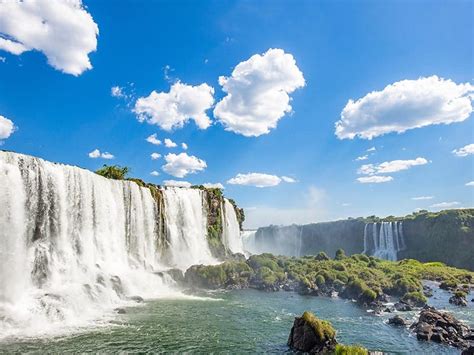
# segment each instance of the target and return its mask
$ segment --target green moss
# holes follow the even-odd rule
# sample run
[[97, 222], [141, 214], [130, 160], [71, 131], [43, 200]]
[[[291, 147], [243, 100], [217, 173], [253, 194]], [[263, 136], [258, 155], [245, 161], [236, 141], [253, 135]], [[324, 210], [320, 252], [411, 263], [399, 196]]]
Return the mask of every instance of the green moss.
[[420, 292], [416, 291], [417, 292], [410, 292], [405, 294], [401, 299], [401, 301], [408, 303], [412, 303], [416, 305], [422, 306], [422, 305], [426, 304], [427, 300], [425, 296]]
[[457, 297], [466, 299], [465, 298], [467, 297], [467, 293], [463, 291], [459, 290], [458, 290], [453, 294]]
[[357, 345], [347, 345], [337, 344], [335, 350], [335, 355], [367, 355], [369, 351], [365, 348], [361, 346]]
[[315, 281], [318, 286], [320, 286], [324, 285], [326, 281], [324, 277], [325, 276], [319, 275], [317, 275]]
[[315, 332], [318, 339], [321, 342], [334, 339], [336, 334], [335, 330], [332, 326], [330, 322], [323, 320], [318, 319], [312, 312], [305, 311], [302, 316], [303, 320], [311, 326]]
[[337, 260], [344, 260], [342, 259], [346, 258], [345, 251], [343, 249], [339, 249], [336, 251], [335, 258]]
[[320, 252], [315, 256], [315, 260], [319, 261], [330, 260], [329, 256], [324, 252]]

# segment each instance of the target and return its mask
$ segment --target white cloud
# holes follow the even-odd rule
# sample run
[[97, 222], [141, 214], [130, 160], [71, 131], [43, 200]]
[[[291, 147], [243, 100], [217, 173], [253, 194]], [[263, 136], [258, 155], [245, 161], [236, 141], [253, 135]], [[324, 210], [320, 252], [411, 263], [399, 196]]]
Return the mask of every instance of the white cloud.
[[158, 140], [157, 138], [157, 134], [155, 134], [157, 133], [153, 134], [146, 138], [146, 141], [154, 145], [160, 145], [162, 144], [161, 140]]
[[220, 183], [204, 183], [203, 186], [207, 188], [215, 188], [224, 189], [224, 186]]
[[36, 50], [42, 52], [47, 58], [49, 64], [57, 70], [77, 76], [87, 70], [92, 68], [88, 55], [96, 50], [97, 44], [98, 26], [82, 4], [81, 0], [26, 0], [22, 1], [4, 1], [0, 3], [0, 50], [4, 50], [18, 56], [27, 51]]
[[122, 88], [118, 86], [113, 86], [111, 89], [111, 95], [114, 97], [126, 97], [126, 95], [124, 93]]
[[151, 175], [154, 176], [158, 176], [161, 174], [157, 171], [153, 171], [149, 174]]
[[155, 152], [150, 155], [152, 160], [156, 160], [160, 158], [161, 156], [161, 154]]
[[297, 180], [291, 177], [283, 176], [281, 176], [281, 178], [284, 182], [291, 183], [296, 183], [297, 181]]
[[364, 184], [371, 183], [382, 183], [389, 182], [393, 180], [393, 177], [389, 176], [383, 176], [371, 175], [373, 176], [369, 176], [357, 178], [357, 181]]
[[94, 150], [87, 155], [91, 158], [94, 158], [113, 159], [114, 157], [115, 156], [108, 152], [101, 153], [99, 149], [96, 149]]
[[361, 161], [366, 160], [368, 159], [368, 155], [362, 155], [364, 156], [360, 156], [355, 159], [357, 161]]
[[150, 95], [146, 97], [141, 97], [137, 100], [133, 111], [137, 114], [137, 117], [140, 122], [144, 121], [150, 124], [156, 125], [165, 130], [169, 131], [175, 128], [181, 128], [189, 120], [194, 120], [197, 126], [202, 129], [210, 127], [211, 121], [205, 112], [214, 104], [214, 89], [205, 83], [197, 86], [193, 86], [181, 83], [179, 81], [172, 85], [168, 93], [152, 91]]
[[227, 183], [235, 185], [242, 185], [259, 187], [259, 188], [276, 186], [279, 185], [282, 180], [279, 176], [272, 175], [261, 173], [252, 173], [242, 174], [238, 173], [235, 177], [228, 180]]
[[372, 147], [368, 149], [367, 148], [367, 152], [372, 152], [376, 151], [376, 147]]
[[452, 202], [443, 202], [434, 204], [429, 207], [433, 208], [437, 208], [441, 209], [445, 208], [449, 208], [457, 206], [461, 203], [454, 201]]
[[347, 207], [352, 205], [349, 203], [343, 203], [341, 204], [343, 207]]
[[412, 197], [411, 199], [416, 201], [423, 200], [430, 200], [434, 198], [434, 196], [421, 196], [417, 197]]
[[196, 173], [205, 169], [207, 166], [206, 162], [194, 156], [190, 156], [185, 153], [176, 154], [170, 153], [165, 156], [166, 164], [162, 168], [165, 172], [175, 177], [182, 178], [189, 174]]
[[408, 169], [414, 166], [423, 165], [427, 164], [429, 162], [424, 158], [419, 157], [412, 160], [396, 160], [382, 163], [378, 165], [370, 164], [366, 164], [361, 166], [358, 170], [358, 174], [369, 175], [389, 173], [397, 172]]
[[466, 182], [465, 186], [474, 186], [474, 181], [471, 181], [467, 183]]
[[11, 134], [15, 131], [15, 127], [13, 121], [5, 117], [0, 115], [0, 140], [6, 139], [11, 136]]
[[182, 145], [181, 143], [182, 149], [187, 150], [188, 149], [188, 145], [186, 143], [182, 143]]
[[226, 128], [225, 129], [248, 137], [266, 134], [276, 127], [278, 122], [286, 113], [291, 112], [290, 99], [289, 94], [306, 84], [302, 73], [297, 66], [295, 60], [291, 54], [285, 52], [281, 49], [269, 49], [266, 53], [254, 55], [249, 59], [238, 64], [234, 69], [230, 77], [219, 76], [219, 83], [227, 94], [216, 106], [214, 110], [214, 116], [220, 120]]
[[473, 155], [474, 153], [474, 144], [469, 144], [459, 149], [456, 149], [452, 151], [453, 154], [459, 157], [465, 157], [469, 155]]
[[169, 148], [173, 148], [177, 146], [177, 144], [170, 139], [168, 138], [167, 137], [164, 141], [165, 146]]
[[164, 184], [165, 186], [172, 187], [181, 187], [188, 188], [192, 186], [192, 184], [186, 181], [167, 180], [166, 181], [165, 179]]
[[352, 139], [356, 137], [364, 139], [369, 139], [392, 132], [401, 133], [411, 129], [438, 124], [449, 124], [463, 121], [468, 118], [473, 110], [472, 105], [472, 95], [474, 88], [470, 83], [460, 84], [434, 76], [429, 77], [423, 77], [416, 80], [404, 80], [388, 85], [381, 91], [374, 91], [355, 101], [350, 99], [341, 113], [341, 118], [336, 124], [336, 134], [339, 139]]

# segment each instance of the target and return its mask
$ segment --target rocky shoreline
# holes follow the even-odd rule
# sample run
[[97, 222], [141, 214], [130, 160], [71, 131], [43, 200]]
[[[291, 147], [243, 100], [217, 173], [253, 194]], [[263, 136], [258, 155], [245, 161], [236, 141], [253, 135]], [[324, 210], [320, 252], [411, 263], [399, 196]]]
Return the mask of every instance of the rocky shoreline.
[[[336, 297], [351, 300], [359, 306], [376, 314], [421, 310], [420, 319], [410, 327], [419, 340], [435, 341], [467, 350], [474, 345], [473, 338], [474, 331], [459, 323], [452, 316], [445, 318], [444, 313], [427, 306], [427, 297], [432, 297], [435, 286], [453, 293], [449, 303], [462, 307], [467, 304], [466, 294], [473, 288], [474, 272], [448, 267], [440, 263], [423, 263], [413, 260], [404, 260], [396, 262], [381, 260], [363, 255], [346, 256], [340, 249], [333, 260], [323, 253], [313, 256], [306, 256], [301, 258], [276, 256], [270, 254], [254, 255], [247, 259], [242, 255], [234, 255], [232, 259], [218, 265], [193, 265], [185, 273], [178, 276], [173, 272], [175, 278], [183, 287], [193, 289], [255, 289], [267, 292], [289, 291], [298, 293], [302, 295]], [[408, 327], [408, 323], [399, 315], [390, 319], [389, 324]], [[447, 327], [443, 327], [441, 323], [427, 323], [427, 319], [435, 318], [444, 319]], [[424, 284], [423, 280], [435, 281], [431, 286]]]

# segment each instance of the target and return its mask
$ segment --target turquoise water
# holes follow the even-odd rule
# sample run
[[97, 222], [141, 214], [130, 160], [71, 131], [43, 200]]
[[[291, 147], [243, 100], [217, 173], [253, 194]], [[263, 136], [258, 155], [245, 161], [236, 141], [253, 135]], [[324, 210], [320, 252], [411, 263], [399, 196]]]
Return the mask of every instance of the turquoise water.
[[[0, 353], [19, 352], [41, 353], [96, 352], [149, 352], [240, 353], [281, 353], [288, 352], [286, 342], [294, 317], [309, 309], [320, 317], [331, 321], [337, 330], [337, 341], [348, 344], [359, 343], [370, 349], [396, 353], [460, 353], [455, 349], [435, 344], [417, 341], [406, 329], [395, 328], [385, 323], [390, 315], [376, 316], [355, 306], [352, 302], [338, 299], [306, 296], [285, 292], [267, 293], [251, 290], [202, 293], [203, 299], [173, 300], [151, 300], [140, 306], [127, 308], [127, 314], [119, 315], [107, 326], [63, 337], [3, 341], [0, 345]], [[474, 325], [474, 312], [472, 301], [468, 309], [452, 308], [460, 318]], [[447, 293], [437, 292], [433, 301], [438, 302], [439, 307], [446, 305]], [[415, 316], [411, 312], [402, 316]]]

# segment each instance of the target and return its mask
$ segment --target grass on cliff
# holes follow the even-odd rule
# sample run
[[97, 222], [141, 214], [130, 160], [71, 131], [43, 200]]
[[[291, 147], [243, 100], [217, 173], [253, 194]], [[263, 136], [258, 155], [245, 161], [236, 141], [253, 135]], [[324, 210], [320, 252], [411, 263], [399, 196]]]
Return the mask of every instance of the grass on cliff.
[[365, 348], [361, 346], [357, 345], [347, 345], [337, 344], [335, 350], [334, 354], [337, 355], [367, 355], [369, 351]]

